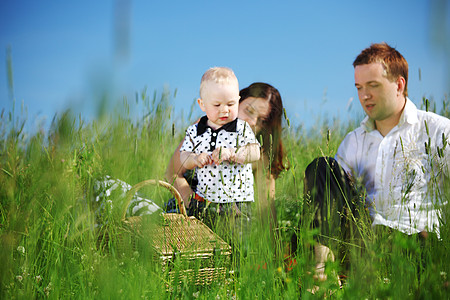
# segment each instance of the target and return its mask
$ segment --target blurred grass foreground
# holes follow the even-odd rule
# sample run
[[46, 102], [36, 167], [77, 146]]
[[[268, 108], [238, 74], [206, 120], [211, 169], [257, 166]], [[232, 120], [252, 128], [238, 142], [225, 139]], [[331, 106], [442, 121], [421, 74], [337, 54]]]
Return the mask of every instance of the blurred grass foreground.
[[[363, 230], [366, 249], [350, 254], [351, 266], [342, 289], [331, 279], [320, 284], [320, 292], [313, 295], [308, 291], [315, 284], [313, 276], [314, 261], [310, 249], [313, 232], [307, 228], [298, 228], [298, 223], [305, 201], [303, 194], [303, 173], [307, 164], [317, 156], [334, 156], [338, 146], [346, 133], [357, 126], [359, 119], [342, 124], [338, 119], [330, 123], [324, 120], [309, 130], [300, 127], [291, 129], [286, 121], [283, 135], [290, 167], [277, 181], [276, 203], [278, 224], [277, 247], [271, 247], [269, 228], [256, 225], [232, 272], [224, 279], [207, 286], [198, 286], [186, 279], [169, 285], [145, 236], [139, 247], [121, 248], [112, 237], [105, 247], [99, 244], [96, 208], [93, 203], [95, 182], [106, 175], [120, 179], [132, 185], [147, 179], [164, 179], [164, 172], [171, 155], [183, 137], [187, 123], [173, 116], [169, 93], [163, 93], [160, 99], [148, 97], [145, 91], [136, 97], [136, 104], [143, 112], [137, 119], [130, 116], [130, 104], [124, 101], [118, 112], [87, 122], [67, 111], [54, 118], [48, 132], [38, 131], [32, 135], [24, 131], [25, 120], [11, 112], [2, 111], [0, 121], [0, 299], [32, 298], [129, 299], [157, 299], [176, 298], [225, 299], [325, 297], [359, 299], [403, 299], [410, 298], [449, 299], [450, 249], [448, 218], [448, 210], [443, 213], [441, 239], [422, 252], [418, 245], [399, 238], [393, 240], [391, 248], [381, 248], [377, 245], [369, 228]], [[282, 255], [275, 254], [283, 251], [295, 229], [302, 243], [293, 269], [285, 268]], [[104, 214], [103, 226], [107, 226], [111, 238], [120, 227], [120, 221], [114, 211]], [[170, 197], [163, 192], [150, 189], [144, 192], [160, 206]], [[416, 256], [428, 255], [431, 262], [418, 277]], [[341, 273], [340, 263], [332, 263], [326, 269]], [[449, 117], [448, 102], [446, 98], [440, 114]]]

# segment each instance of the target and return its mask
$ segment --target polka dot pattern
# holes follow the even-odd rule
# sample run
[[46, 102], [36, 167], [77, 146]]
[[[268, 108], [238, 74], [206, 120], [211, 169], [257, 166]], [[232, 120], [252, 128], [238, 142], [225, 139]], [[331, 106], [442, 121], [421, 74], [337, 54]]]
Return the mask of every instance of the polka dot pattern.
[[[240, 164], [224, 162], [220, 166], [208, 165], [202, 168], [196, 168], [198, 183], [196, 192], [206, 200], [217, 203], [240, 202], [250, 202], [254, 201], [253, 188], [253, 177], [251, 164]], [[216, 147], [235, 148], [239, 148], [251, 143], [257, 143], [259, 144], [249, 124], [244, 121], [237, 119], [235, 131], [228, 131], [229, 128], [223, 129], [226, 125], [214, 131], [210, 126], [202, 133], [198, 134], [198, 128], [202, 126], [201, 122], [205, 122], [205, 118], [202, 118], [200, 122], [189, 127], [186, 132], [186, 137], [180, 151], [187, 151], [197, 153], [211, 153]]]

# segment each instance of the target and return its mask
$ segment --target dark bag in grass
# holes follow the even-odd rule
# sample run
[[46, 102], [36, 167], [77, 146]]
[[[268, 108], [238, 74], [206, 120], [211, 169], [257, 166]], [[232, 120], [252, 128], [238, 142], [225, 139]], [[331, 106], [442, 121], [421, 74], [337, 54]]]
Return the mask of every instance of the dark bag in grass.
[[175, 198], [170, 198], [164, 205], [164, 211], [167, 213], [180, 213], [180, 210], [177, 204], [177, 202]]

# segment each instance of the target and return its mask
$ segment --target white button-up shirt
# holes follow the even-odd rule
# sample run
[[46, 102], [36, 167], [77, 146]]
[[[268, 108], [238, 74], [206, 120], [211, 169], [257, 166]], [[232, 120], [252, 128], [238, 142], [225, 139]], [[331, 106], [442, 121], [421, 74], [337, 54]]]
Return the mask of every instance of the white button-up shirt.
[[[241, 164], [225, 161], [218, 165], [207, 165], [202, 168], [196, 168], [196, 173], [198, 180], [198, 184], [195, 192], [208, 201], [217, 203], [240, 202], [254, 202], [254, 197], [253, 184], [254, 180], [253, 176], [251, 163]], [[255, 143], [259, 144], [249, 124], [243, 120], [237, 119], [215, 130], [207, 125], [207, 117], [203, 116], [197, 124], [189, 126], [186, 132], [186, 137], [179, 151], [189, 151], [197, 154], [206, 152], [211, 153], [216, 147], [233, 148], [237, 149], [251, 143]]]
[[433, 113], [420, 110], [408, 98], [405, 107], [398, 124], [384, 137], [375, 129], [374, 122], [367, 117], [361, 122], [361, 126], [348, 134], [339, 147], [335, 158], [344, 169], [351, 174], [356, 181], [362, 183], [366, 189], [366, 199], [374, 225], [378, 224], [390, 227], [408, 234], [417, 233], [424, 230], [434, 231], [439, 235], [439, 221], [440, 207], [444, 204], [441, 196], [438, 192], [443, 180], [449, 176], [450, 145], [450, 120]]

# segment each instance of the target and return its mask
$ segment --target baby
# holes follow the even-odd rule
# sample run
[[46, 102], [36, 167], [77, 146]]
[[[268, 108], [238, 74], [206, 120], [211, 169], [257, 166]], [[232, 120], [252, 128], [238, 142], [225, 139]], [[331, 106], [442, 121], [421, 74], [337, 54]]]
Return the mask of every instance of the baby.
[[260, 146], [249, 124], [237, 118], [239, 101], [239, 87], [237, 78], [231, 69], [223, 67], [215, 67], [206, 71], [201, 80], [200, 91], [200, 97], [197, 101], [201, 109], [206, 113], [197, 124], [191, 125], [186, 132], [186, 136], [180, 151], [180, 159], [185, 168], [190, 169], [196, 168], [198, 183], [191, 203], [204, 202], [209, 202], [219, 204], [250, 202], [254, 202], [253, 187], [253, 177], [251, 163], [260, 159]]

